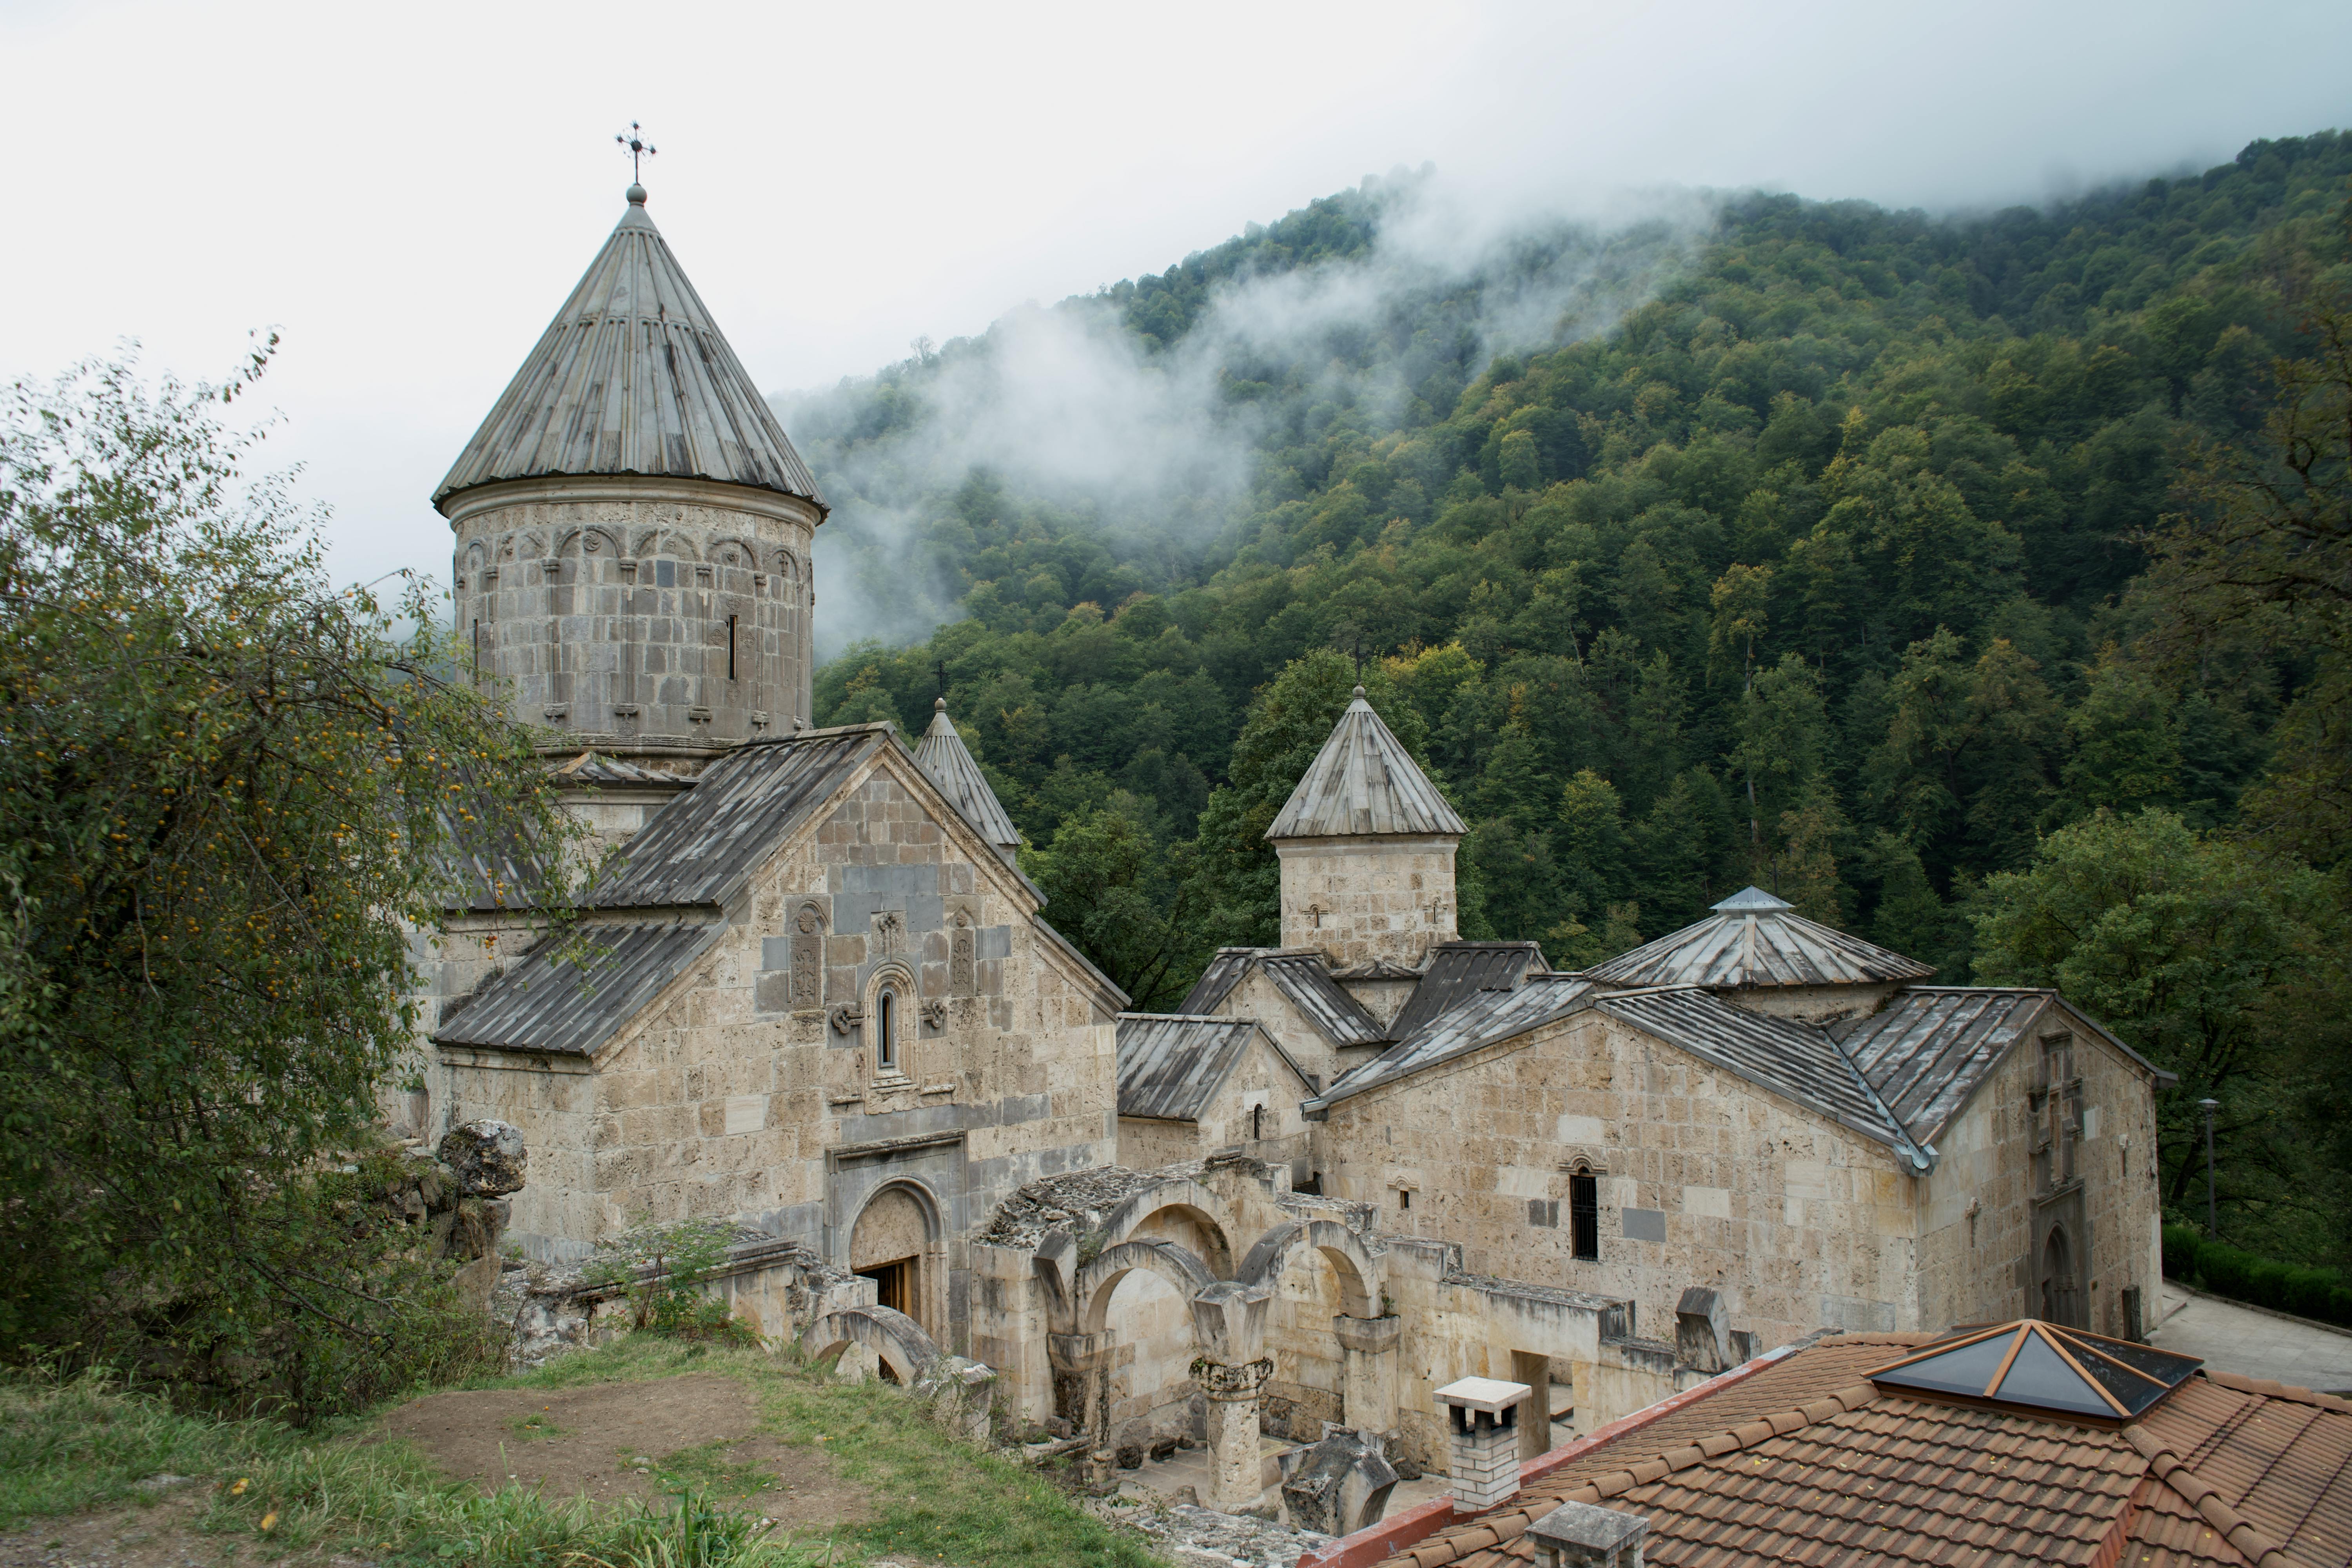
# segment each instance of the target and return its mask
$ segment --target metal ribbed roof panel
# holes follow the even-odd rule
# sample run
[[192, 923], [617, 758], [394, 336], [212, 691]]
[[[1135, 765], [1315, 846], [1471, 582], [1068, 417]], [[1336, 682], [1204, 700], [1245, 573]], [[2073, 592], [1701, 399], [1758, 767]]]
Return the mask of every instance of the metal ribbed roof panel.
[[1591, 1005], [1595, 988], [1578, 976], [1548, 974], [1536, 975], [1516, 990], [1475, 991], [1430, 1026], [1339, 1079], [1319, 1100], [1328, 1104], [1409, 1076], [1458, 1056], [1525, 1034]]
[[1751, 887], [1717, 905], [1709, 918], [1627, 952], [1586, 972], [1594, 980], [1622, 986], [1698, 985], [1718, 988], [1848, 984], [1925, 980], [1935, 973], [1932, 967], [1796, 914], [1790, 905]]
[[1329, 1042], [1340, 1046], [1361, 1046], [1385, 1043], [1391, 1037], [1354, 997], [1331, 978], [1322, 955], [1278, 952], [1259, 960], [1267, 976]]
[[[1118, 1022], [1118, 1115], [1160, 1120], [1194, 1121], [1260, 1031], [1255, 1020], [1178, 1015], [1121, 1014]], [[1297, 1073], [1297, 1068], [1269, 1037], [1264, 1037], [1269, 1047]]]
[[1932, 1142], [2055, 994], [2044, 990], [1933, 989], [1900, 993], [1878, 1013], [1844, 1027], [1840, 1045], [1871, 1085], [1917, 1141]]
[[1698, 988], [1682, 988], [1600, 997], [1600, 1008], [1706, 1061], [1809, 1107], [1860, 1132], [1909, 1152], [1915, 1151], [1912, 1140], [1832, 1038], [1819, 1028], [1734, 1006]]
[[[723, 923], [592, 926], [580, 931], [574, 943], [550, 942], [512, 968], [490, 980], [444, 1019], [433, 1037], [436, 1044], [590, 1057], [724, 931]], [[568, 947], [578, 947], [584, 963], [562, 956]]]
[[1213, 1013], [1246, 974], [1259, 952], [1265, 950], [1234, 947], [1220, 949], [1179, 1005], [1178, 1013], [1190, 1016], [1204, 1016]]
[[771, 490], [825, 504], [809, 469], [734, 353], [642, 205], [634, 202], [433, 496], [436, 507], [459, 491], [492, 482], [547, 476], [633, 475], [698, 479]]
[[807, 732], [794, 737], [747, 742], [716, 760], [699, 775], [694, 788], [667, 804], [623, 849], [621, 862], [591, 890], [587, 903], [606, 909], [725, 903], [754, 873], [769, 851], [830, 800], [836, 789], [893, 737], [889, 725], [872, 724]]
[[1409, 1040], [1470, 997], [1481, 992], [1507, 992], [1517, 988], [1530, 973], [1542, 968], [1542, 956], [1538, 944], [1530, 942], [1457, 942], [1433, 945], [1420, 982], [1391, 1024], [1390, 1032], [1397, 1040]]

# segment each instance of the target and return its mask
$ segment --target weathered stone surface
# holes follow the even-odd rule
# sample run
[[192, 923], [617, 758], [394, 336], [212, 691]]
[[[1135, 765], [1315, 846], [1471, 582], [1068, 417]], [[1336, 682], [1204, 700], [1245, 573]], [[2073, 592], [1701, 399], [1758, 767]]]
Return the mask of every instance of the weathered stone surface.
[[499, 1197], [520, 1190], [526, 1184], [528, 1154], [521, 1132], [509, 1123], [493, 1119], [480, 1119], [453, 1129], [441, 1140], [438, 1149], [439, 1159], [454, 1174], [461, 1189], [471, 1197]]

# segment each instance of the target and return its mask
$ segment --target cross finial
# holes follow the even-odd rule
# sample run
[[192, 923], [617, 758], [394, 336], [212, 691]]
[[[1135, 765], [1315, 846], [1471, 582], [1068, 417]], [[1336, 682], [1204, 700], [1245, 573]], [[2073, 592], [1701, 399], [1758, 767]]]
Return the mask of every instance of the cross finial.
[[942, 658], [935, 663], [932, 672], [935, 676], [939, 688], [938, 700], [942, 706], [948, 685], [948, 674]]
[[633, 167], [633, 183], [641, 184], [642, 157], [656, 154], [656, 149], [642, 139], [640, 123], [632, 121], [628, 132], [615, 135], [615, 141], [631, 153]]

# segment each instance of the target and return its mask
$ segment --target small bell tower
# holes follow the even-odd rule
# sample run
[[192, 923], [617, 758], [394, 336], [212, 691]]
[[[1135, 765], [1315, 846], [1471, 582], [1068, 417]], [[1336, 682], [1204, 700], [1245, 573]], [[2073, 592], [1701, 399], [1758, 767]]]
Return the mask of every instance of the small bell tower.
[[1340, 974], [1419, 966], [1432, 943], [1458, 938], [1454, 855], [1466, 826], [1371, 707], [1360, 684], [1332, 733], [1266, 834], [1281, 861], [1281, 942], [1286, 948], [1318, 948]]

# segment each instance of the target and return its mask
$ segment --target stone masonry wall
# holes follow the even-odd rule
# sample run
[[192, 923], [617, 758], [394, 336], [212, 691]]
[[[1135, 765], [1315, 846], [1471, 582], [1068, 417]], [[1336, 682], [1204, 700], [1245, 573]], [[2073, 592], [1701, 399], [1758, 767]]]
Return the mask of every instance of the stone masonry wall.
[[2036, 1199], [2032, 1157], [2035, 1133], [2029, 1096], [2039, 1079], [2039, 1035], [2066, 1028], [2074, 1035], [2075, 1068], [2084, 1079], [2084, 1134], [2076, 1147], [2076, 1168], [2089, 1235], [2087, 1258], [2081, 1264], [2087, 1328], [2121, 1338], [2126, 1328], [2123, 1291], [2140, 1289], [2145, 1322], [2154, 1321], [2161, 1274], [2153, 1094], [2148, 1075], [2053, 1003], [1937, 1140], [1939, 1165], [1926, 1183], [1922, 1244], [1922, 1327], [1933, 1328], [2039, 1314], [2032, 1266]]
[[493, 487], [454, 500], [454, 570], [457, 634], [482, 673], [510, 680], [516, 720], [581, 742], [623, 750], [711, 748], [761, 734], [787, 734], [810, 717], [812, 584], [808, 553], [819, 514], [809, 503], [733, 486], [606, 479], [546, 480]]
[[1321, 949], [1338, 968], [1382, 958], [1416, 966], [1433, 942], [1454, 941], [1457, 934], [1454, 838], [1363, 836], [1326, 839], [1297, 839], [1276, 842], [1281, 875], [1281, 939], [1283, 946]]
[[[1642, 1328], [1664, 1332], [1683, 1289], [1702, 1284], [1726, 1292], [1734, 1327], [1758, 1331], [1766, 1349], [1820, 1327], [1917, 1327], [1912, 1182], [1891, 1151], [1794, 1103], [1732, 1078], [1619, 1021], [1586, 1012], [1524, 1037], [1334, 1105], [1323, 1131], [1319, 1162], [1328, 1193], [1381, 1205], [1383, 1229], [1459, 1243], [1468, 1271], [1635, 1300]], [[1573, 1258], [1570, 1168], [1582, 1162], [1598, 1175], [1600, 1260]]]
[[[991, 850], [934, 819], [912, 763], [891, 749], [822, 819], [762, 868], [723, 937], [612, 1042], [589, 1073], [506, 1053], [443, 1053], [457, 1116], [496, 1115], [520, 1127], [534, 1154], [534, 1180], [515, 1216], [519, 1237], [555, 1256], [576, 1251], [634, 1223], [722, 1215], [804, 1241], [829, 1261], [845, 1264], [858, 1213], [887, 1187], [913, 1194], [940, 1232], [950, 1260], [945, 1323], [925, 1323], [944, 1346], [963, 1343], [961, 1240], [1021, 1184], [1063, 1170], [1110, 1163], [1115, 1152], [1115, 995], [1034, 926], [1031, 897]], [[900, 1071], [879, 1070], [872, 1037], [875, 987], [894, 978], [900, 986]], [[794, 968], [795, 944], [816, 944], [813, 963]]]

